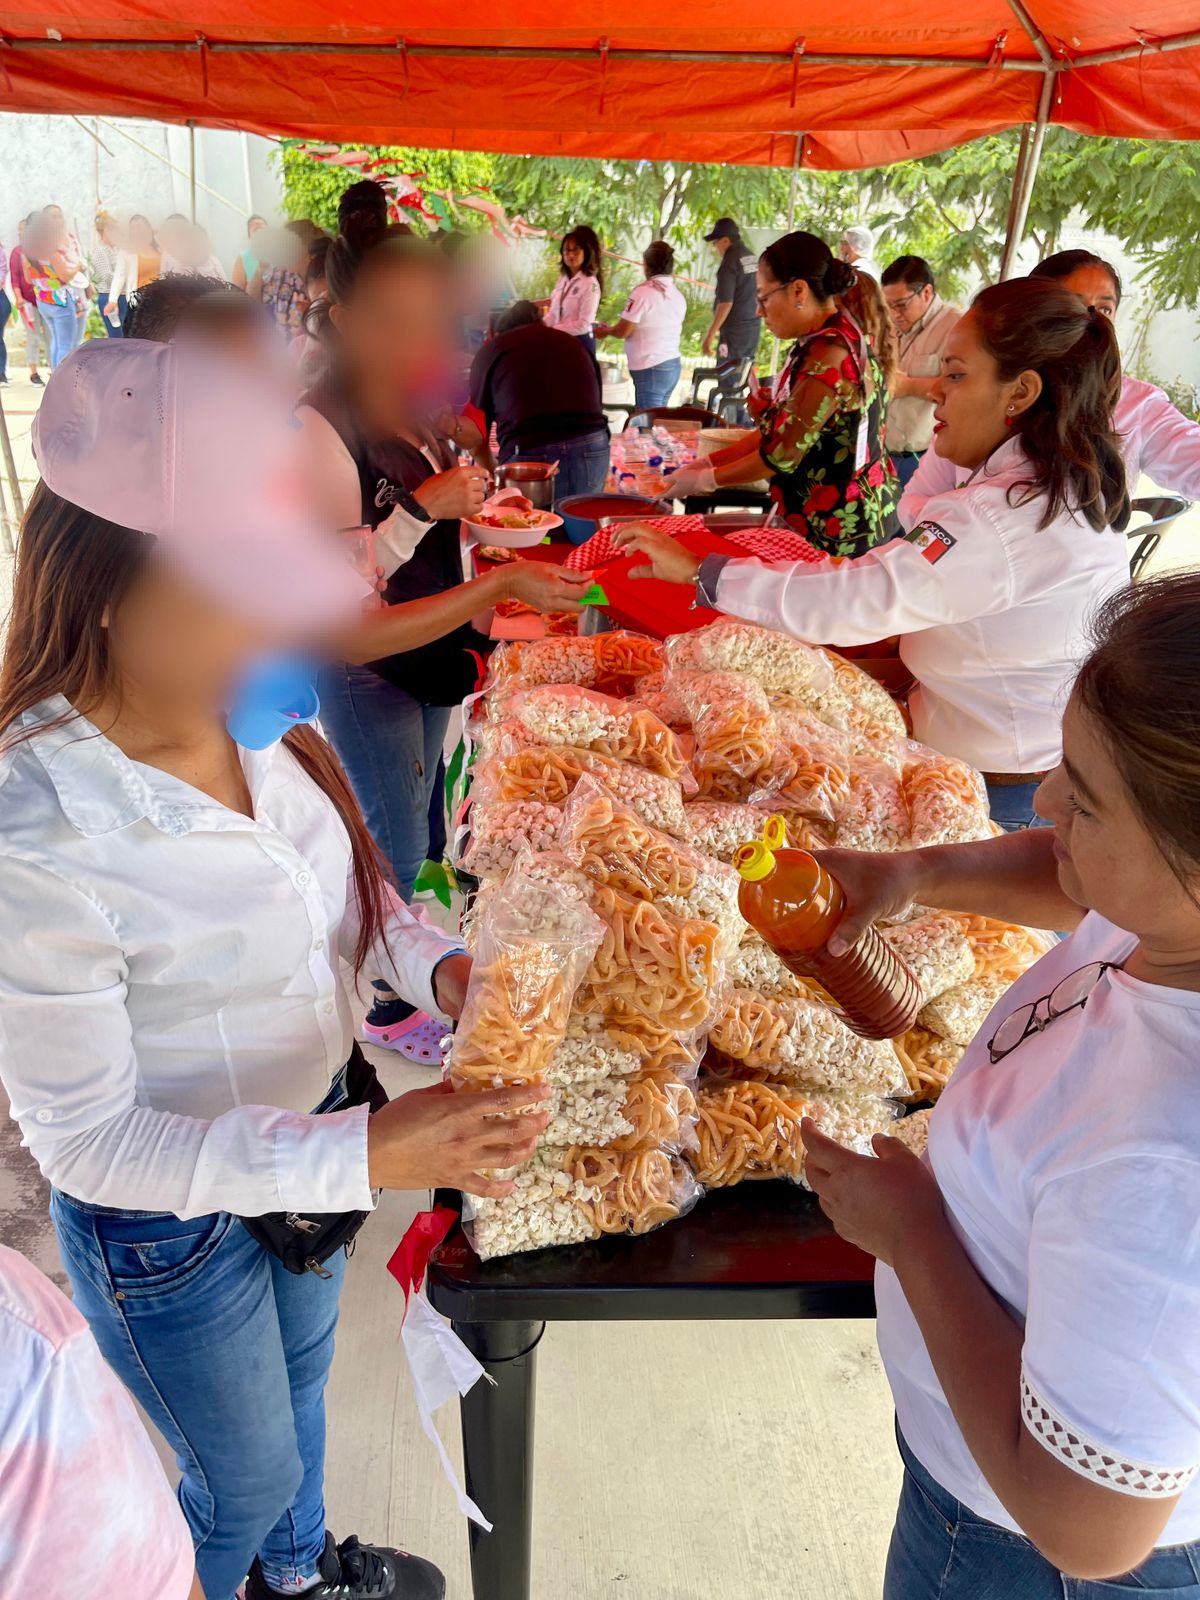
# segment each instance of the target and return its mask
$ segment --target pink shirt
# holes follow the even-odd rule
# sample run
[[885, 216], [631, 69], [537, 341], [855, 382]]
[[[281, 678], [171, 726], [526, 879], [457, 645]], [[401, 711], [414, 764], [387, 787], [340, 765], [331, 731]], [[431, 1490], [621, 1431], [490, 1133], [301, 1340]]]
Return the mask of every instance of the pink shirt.
[[187, 1600], [194, 1576], [194, 1556], [189, 1530], [130, 1397], [105, 1362], [83, 1318], [55, 1286], [18, 1253], [0, 1245], [0, 1571], [4, 1595], [34, 1595], [49, 1600]]

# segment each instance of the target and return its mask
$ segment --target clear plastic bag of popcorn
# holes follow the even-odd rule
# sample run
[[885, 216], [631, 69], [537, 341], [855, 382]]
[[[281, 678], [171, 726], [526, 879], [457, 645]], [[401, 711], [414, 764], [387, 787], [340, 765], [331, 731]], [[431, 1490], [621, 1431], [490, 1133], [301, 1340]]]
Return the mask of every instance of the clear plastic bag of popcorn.
[[680, 838], [686, 834], [683, 791], [680, 782], [636, 765], [593, 752], [568, 747], [524, 746], [506, 740], [495, 754], [478, 762], [473, 773], [472, 791], [475, 803], [486, 806], [532, 800], [561, 807], [585, 773], [590, 775], [648, 823]]
[[795, 695], [810, 703], [833, 684], [833, 667], [821, 651], [782, 632], [733, 618], [721, 618], [707, 626], [668, 638], [664, 645], [670, 674], [693, 672], [731, 672], [746, 675], [766, 690]]
[[910, 841], [913, 848], [939, 844], [978, 840], [991, 837], [988, 798], [981, 774], [964, 762], [942, 754], [911, 740], [906, 747], [906, 759], [902, 776], [903, 791], [910, 818]]
[[850, 754], [847, 737], [824, 724], [810, 712], [802, 710], [779, 710], [772, 714], [772, 758], [748, 798], [756, 802], [771, 802], [793, 808], [807, 819], [832, 825], [849, 798]]
[[715, 1052], [715, 1069], [725, 1076], [804, 1084], [825, 1089], [890, 1094], [905, 1087], [905, 1079], [890, 1041], [871, 1041], [852, 1033], [831, 1006], [805, 996], [764, 997], [747, 990], [735, 988], [709, 1031], [710, 1055]]
[[470, 832], [460, 865], [463, 871], [479, 879], [504, 879], [524, 848], [538, 852], [556, 847], [563, 816], [562, 808], [539, 801], [529, 801], [485, 806], [473, 805], [470, 814]]
[[518, 649], [510, 649], [493, 673], [493, 684], [500, 689], [547, 684], [574, 684], [617, 695], [630, 694], [642, 679], [663, 669], [663, 651], [658, 642], [637, 634], [620, 631], [581, 637], [553, 637], [522, 643]]
[[632, 763], [672, 779], [682, 779], [687, 772], [687, 762], [678, 736], [647, 707], [576, 685], [543, 685], [516, 690], [504, 698], [506, 718], [526, 728], [534, 744], [573, 746]]
[[833, 1140], [864, 1155], [870, 1153], [874, 1134], [892, 1131], [897, 1115], [893, 1104], [877, 1096], [823, 1093], [782, 1083], [706, 1080], [697, 1093], [697, 1147], [690, 1159], [697, 1178], [706, 1188], [727, 1187], [745, 1181], [777, 1178], [803, 1183], [806, 1153], [801, 1130], [802, 1119], [809, 1117]]
[[694, 744], [691, 765], [701, 794], [715, 799], [738, 800], [748, 798], [769, 773], [776, 747], [773, 716], [764, 691], [753, 679], [731, 671], [672, 673], [668, 682], [689, 714]]

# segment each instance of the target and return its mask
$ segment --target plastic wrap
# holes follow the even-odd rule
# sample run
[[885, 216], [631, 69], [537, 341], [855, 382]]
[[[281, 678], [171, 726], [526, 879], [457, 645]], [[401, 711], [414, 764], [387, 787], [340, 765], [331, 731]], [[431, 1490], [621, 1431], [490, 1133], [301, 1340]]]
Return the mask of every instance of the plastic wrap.
[[849, 726], [869, 735], [903, 740], [907, 738], [907, 730], [903, 714], [898, 704], [881, 684], [867, 672], [833, 650], [823, 647], [821, 653], [833, 671], [835, 688], [849, 708]]
[[896, 1109], [878, 1097], [813, 1095], [780, 1083], [740, 1082], [705, 1082], [698, 1093], [698, 1148], [690, 1160], [697, 1177], [706, 1187], [728, 1187], [746, 1180], [780, 1178], [803, 1183], [805, 1152], [801, 1131], [802, 1118], [810, 1116], [831, 1139], [862, 1154], [868, 1154], [875, 1133], [893, 1131]]
[[678, 736], [646, 707], [575, 685], [545, 685], [517, 690], [504, 697], [505, 718], [517, 721], [533, 736], [530, 742], [553, 746], [565, 745], [593, 751], [617, 760], [630, 762], [672, 779], [682, 779], [688, 768]]
[[909, 816], [900, 779], [892, 768], [876, 760], [861, 760], [853, 763], [845, 799], [834, 828], [834, 843], [839, 847], [877, 852], [890, 852], [906, 848], [909, 841]]
[[792, 807], [807, 819], [832, 824], [841, 813], [849, 796], [850, 754], [846, 737], [824, 724], [811, 713], [801, 710], [779, 710], [772, 714], [772, 757], [750, 797], [753, 801], [768, 801]]
[[498, 753], [477, 763], [472, 781], [475, 803], [486, 806], [534, 799], [552, 805], [563, 805], [581, 777], [587, 773], [651, 825], [679, 837], [685, 837], [687, 829], [681, 784], [638, 766], [592, 752], [538, 745], [513, 749], [506, 746]]
[[739, 876], [732, 867], [644, 823], [639, 816], [586, 777], [577, 785], [564, 810], [560, 840], [564, 853], [590, 877], [637, 899], [652, 900], [679, 916], [699, 918], [717, 923], [729, 950], [740, 940], [744, 926], [738, 907]]
[[498, 1200], [472, 1199], [465, 1229], [481, 1259], [597, 1239], [607, 1233], [643, 1234], [688, 1212], [703, 1192], [684, 1160], [659, 1150], [627, 1154], [576, 1146], [569, 1150], [544, 1149], [528, 1165], [510, 1174], [516, 1186], [514, 1194]]
[[723, 862], [730, 862], [740, 846], [761, 836], [765, 818], [776, 812], [784, 817], [789, 845], [804, 849], [819, 849], [828, 845], [829, 840], [819, 825], [801, 817], [794, 809], [786, 805], [753, 805], [747, 802], [731, 802], [696, 798], [685, 804], [685, 837], [701, 852]]
[[613, 632], [581, 637], [551, 637], [521, 644], [519, 648], [511, 647], [493, 671], [492, 684], [503, 687], [574, 684], [617, 695], [630, 693], [641, 679], [663, 669], [662, 647], [653, 639], [626, 632]]
[[671, 674], [729, 672], [744, 674], [765, 689], [802, 697], [809, 704], [830, 687], [834, 679], [833, 667], [822, 652], [783, 633], [734, 618], [722, 618], [704, 627], [668, 638], [664, 647]]
[[585, 1146], [627, 1153], [656, 1149], [682, 1151], [695, 1147], [696, 1101], [691, 1086], [665, 1072], [641, 1072], [629, 1075], [556, 1086], [550, 1104], [551, 1120], [540, 1141], [542, 1146]]
[[473, 805], [470, 814], [470, 835], [461, 863], [462, 870], [480, 879], [504, 878], [522, 851], [527, 848], [537, 852], [553, 848], [557, 845], [563, 814], [561, 808], [537, 800], [487, 806]]
[[747, 799], [754, 790], [764, 784], [772, 767], [776, 744], [773, 717], [763, 689], [751, 679], [730, 671], [672, 673], [668, 682], [689, 715], [694, 743], [692, 766], [701, 794], [717, 799], [734, 800]]
[[965, 933], [975, 958], [975, 977], [980, 978], [1001, 978], [1011, 984], [1057, 943], [1055, 934], [974, 915], [959, 915], [958, 920]]
[[880, 930], [881, 935], [916, 978], [924, 1005], [948, 989], [969, 980], [975, 973], [975, 957], [960, 919], [951, 913], [931, 912], [906, 922]]
[[476, 952], [460, 1022], [453, 1041], [448, 1069], [456, 1087], [489, 1087], [516, 1082], [543, 1081], [548, 1063], [566, 1030], [574, 996], [601, 943], [604, 928], [589, 908], [553, 884], [533, 880], [516, 873], [492, 895], [476, 940]]
[[917, 1025], [892, 1043], [906, 1079], [906, 1094], [913, 1100], [936, 1100], [965, 1051], [965, 1047], [942, 1039], [925, 1028]]
[[927, 1003], [918, 1016], [917, 1023], [943, 1040], [965, 1047], [974, 1039], [993, 1007], [1010, 986], [1011, 979], [994, 974], [986, 977], [975, 977], [947, 989]]
[[923, 1108], [901, 1118], [887, 1132], [902, 1143], [915, 1155], [923, 1158], [927, 1149], [929, 1133], [929, 1123], [933, 1108]]
[[812, 982], [791, 971], [772, 946], [748, 926], [738, 948], [728, 962], [728, 977], [734, 988], [750, 990], [765, 998], [794, 997], [821, 998], [820, 992]]
[[559, 1050], [565, 1055], [576, 1043], [584, 1048], [584, 1053], [575, 1057], [578, 1071], [589, 1057], [614, 1049], [636, 1058], [640, 1070], [670, 1070], [675, 1076], [690, 1080], [696, 1073], [698, 1047], [691, 1037], [681, 1035], [623, 1001], [585, 984], [577, 991], [574, 1012], [568, 1024], [566, 1039]]
[[902, 779], [904, 794], [910, 817], [910, 841], [913, 848], [947, 843], [973, 841], [991, 837], [988, 798], [981, 774], [965, 763], [910, 741]]
[[764, 998], [748, 990], [736, 989], [710, 1030], [710, 1046], [727, 1062], [745, 1070], [729, 1076], [752, 1076], [837, 1090], [850, 1090], [886, 1094], [904, 1086], [904, 1079], [889, 1041], [871, 1041], [852, 1033], [830, 1007], [804, 997]]
[[664, 671], [649, 675], [638, 682], [633, 698], [636, 703], [643, 705], [657, 716], [669, 727], [680, 733], [691, 733], [691, 724], [685, 707], [672, 687]]

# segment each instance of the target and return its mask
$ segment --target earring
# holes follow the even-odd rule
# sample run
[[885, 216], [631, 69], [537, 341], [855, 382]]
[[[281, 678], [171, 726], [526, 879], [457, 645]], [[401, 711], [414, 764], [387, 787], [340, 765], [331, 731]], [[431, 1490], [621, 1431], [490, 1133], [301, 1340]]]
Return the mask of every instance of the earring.
[[1008, 412], [1004, 420], [1004, 424], [1006, 428], [1010, 428], [1014, 426], [1013, 407], [1009, 405]]

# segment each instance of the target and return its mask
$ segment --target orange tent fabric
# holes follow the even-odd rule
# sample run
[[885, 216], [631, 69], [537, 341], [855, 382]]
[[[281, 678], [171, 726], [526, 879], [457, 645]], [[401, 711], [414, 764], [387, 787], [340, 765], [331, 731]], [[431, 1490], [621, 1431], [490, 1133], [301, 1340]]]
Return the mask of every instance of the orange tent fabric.
[[1087, 133], [1200, 139], [1200, 18], [1193, 0], [1095, 0], [1001, 0], [870, 0], [828, 0], [818, 8], [797, 7], [794, 24], [720, 0], [603, 0], [594, 8], [564, 8], [559, 0], [491, 0], [348, 1], [332, 9], [322, 0], [64, 0], [51, 12], [29, 0], [11, 0], [0, 17], [0, 103], [12, 110], [132, 115], [345, 142], [394, 142], [539, 154], [706, 160], [790, 166], [802, 130], [804, 166], [864, 168], [928, 152], [1035, 119], [1049, 60], [1054, 78], [1050, 120]]

